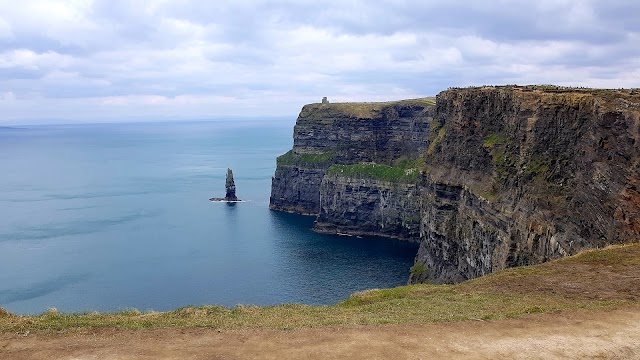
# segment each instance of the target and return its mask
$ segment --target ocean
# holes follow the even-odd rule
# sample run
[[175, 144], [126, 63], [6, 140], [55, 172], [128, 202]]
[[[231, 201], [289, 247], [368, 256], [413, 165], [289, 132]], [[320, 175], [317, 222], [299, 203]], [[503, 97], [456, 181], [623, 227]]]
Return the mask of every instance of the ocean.
[[[14, 313], [40, 313], [52, 307], [64, 312], [113, 311], [132, 308], [161, 311], [189, 305], [218, 304], [228, 306], [239, 304], [267, 305], [281, 303], [332, 304], [359, 290], [405, 285], [417, 248], [415, 244], [390, 239], [316, 234], [312, 230], [314, 218], [268, 210], [270, 187], [276, 157], [292, 147], [293, 120], [256, 120], [26, 126], [0, 129], [0, 306]], [[233, 204], [209, 202], [210, 197], [223, 197], [227, 166], [233, 169], [238, 197], [246, 202]]]

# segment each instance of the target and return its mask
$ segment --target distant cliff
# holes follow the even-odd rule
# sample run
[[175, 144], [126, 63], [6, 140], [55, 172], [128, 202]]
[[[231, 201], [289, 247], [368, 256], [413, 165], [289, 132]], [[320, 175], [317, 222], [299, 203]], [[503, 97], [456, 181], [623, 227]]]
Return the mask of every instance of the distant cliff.
[[585, 248], [640, 240], [640, 93], [636, 90], [569, 89], [534, 86], [522, 87], [506, 86], [446, 90], [439, 94], [435, 104], [429, 99], [373, 104], [313, 104], [304, 107], [294, 129], [294, 149], [279, 158], [272, 188], [271, 209], [318, 215], [316, 231], [380, 235], [418, 241], [420, 246], [410, 277], [411, 282], [455, 282], [483, 275], [505, 267], [533, 264], [574, 253]]
[[304, 106], [294, 128], [294, 145], [292, 150], [277, 158], [277, 168], [272, 183], [270, 205], [272, 209], [308, 214], [320, 214], [320, 186], [328, 168], [334, 164], [354, 164], [362, 162], [373, 162], [392, 165], [395, 161], [411, 158], [417, 158], [426, 150], [429, 112], [435, 102], [433, 98], [426, 98], [385, 103], [356, 103], [312, 104]]

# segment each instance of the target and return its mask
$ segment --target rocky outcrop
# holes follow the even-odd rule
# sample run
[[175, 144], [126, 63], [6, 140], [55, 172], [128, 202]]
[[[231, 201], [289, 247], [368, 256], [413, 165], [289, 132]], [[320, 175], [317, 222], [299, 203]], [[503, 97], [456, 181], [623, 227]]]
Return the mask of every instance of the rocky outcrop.
[[272, 182], [270, 202], [270, 208], [272, 209], [308, 215], [316, 215], [320, 206], [320, 185], [324, 175], [329, 165], [325, 164], [315, 164], [294, 163], [290, 164], [278, 164]]
[[[381, 235], [420, 241], [420, 246], [410, 277], [411, 282], [455, 282], [483, 275], [506, 267], [539, 263], [588, 248], [640, 240], [640, 93], [636, 90], [602, 90], [531, 86], [527, 87], [506, 86], [446, 90], [439, 94], [434, 108], [397, 105], [380, 106], [374, 113], [363, 105], [314, 104], [303, 108], [294, 131], [294, 149], [279, 160], [272, 188], [271, 208], [319, 215], [316, 225], [318, 231]], [[386, 168], [363, 166], [371, 162], [390, 165]], [[419, 157], [422, 161], [403, 165], [403, 161]], [[420, 176], [403, 176], [419, 170]]]
[[225, 200], [230, 201], [238, 201], [238, 199], [236, 195], [236, 188], [233, 176], [233, 172], [229, 167], [227, 170], [225, 185]]
[[215, 202], [225, 202], [230, 203], [241, 202], [236, 195], [236, 188], [233, 176], [232, 170], [228, 167], [227, 171], [225, 183], [225, 198], [211, 198], [208, 200]]

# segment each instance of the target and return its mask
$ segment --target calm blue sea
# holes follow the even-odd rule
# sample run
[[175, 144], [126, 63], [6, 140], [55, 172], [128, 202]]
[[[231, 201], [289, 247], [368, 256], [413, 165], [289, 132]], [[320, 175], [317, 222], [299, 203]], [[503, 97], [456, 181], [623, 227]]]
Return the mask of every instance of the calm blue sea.
[[[334, 303], [359, 290], [405, 284], [417, 245], [388, 239], [347, 237], [317, 234], [311, 231], [313, 218], [268, 210], [271, 177], [274, 173], [276, 156], [291, 148], [293, 121], [266, 120], [135, 124], [51, 125], [0, 129], [0, 306], [17, 313], [41, 313], [51, 306], [63, 311], [111, 311], [133, 307], [143, 310], [165, 310], [188, 305], [219, 304], [230, 306], [241, 304], [263, 305], [288, 302], [319, 304]], [[226, 167], [233, 168], [239, 198], [248, 201], [233, 205], [209, 202], [207, 198], [224, 195]]]

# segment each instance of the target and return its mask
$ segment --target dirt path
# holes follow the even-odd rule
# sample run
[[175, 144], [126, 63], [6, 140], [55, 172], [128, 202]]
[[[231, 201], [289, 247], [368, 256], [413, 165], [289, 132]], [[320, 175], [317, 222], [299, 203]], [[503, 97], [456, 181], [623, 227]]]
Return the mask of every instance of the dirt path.
[[493, 321], [474, 321], [432, 324], [341, 327], [281, 331], [267, 330], [219, 331], [207, 329], [168, 329], [139, 331], [101, 330], [96, 333], [59, 336], [12, 334], [0, 334], [0, 359], [196, 359], [456, 359], [556, 359], [560, 358], [581, 359], [640, 359], [640, 307], [619, 310], [533, 315], [517, 319]]

